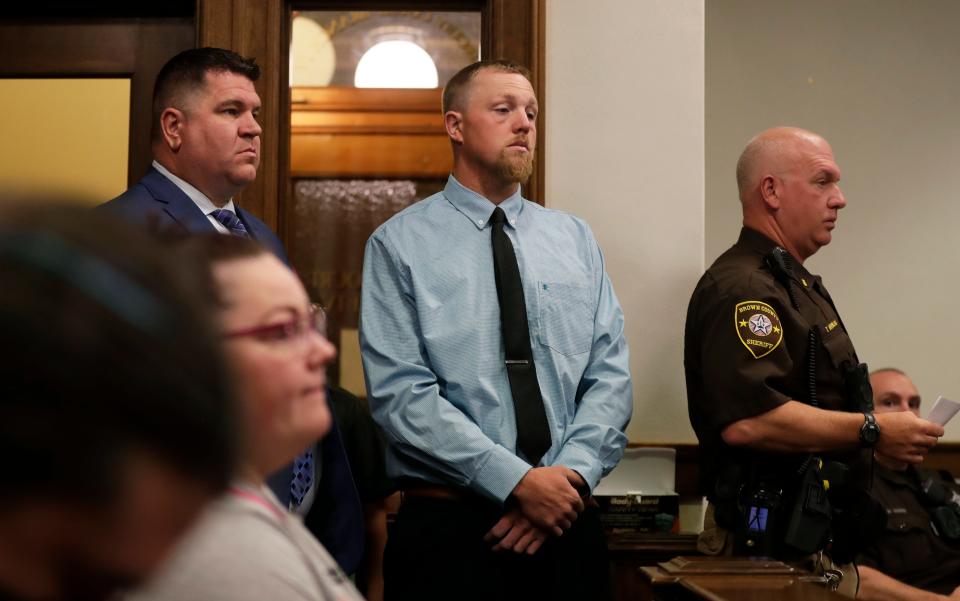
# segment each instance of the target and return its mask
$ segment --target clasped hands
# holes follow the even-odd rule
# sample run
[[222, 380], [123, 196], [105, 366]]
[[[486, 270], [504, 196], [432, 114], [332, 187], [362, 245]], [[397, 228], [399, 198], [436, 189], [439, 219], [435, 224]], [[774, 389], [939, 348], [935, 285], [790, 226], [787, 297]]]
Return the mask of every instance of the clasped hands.
[[532, 555], [538, 550], [550, 535], [560, 536], [572, 525], [584, 508], [584, 503], [577, 489], [586, 486], [583, 478], [575, 471], [564, 466], [537, 467], [528, 471], [514, 489], [508, 499], [506, 512], [484, 537], [485, 542], [493, 543], [493, 551], [510, 551]]

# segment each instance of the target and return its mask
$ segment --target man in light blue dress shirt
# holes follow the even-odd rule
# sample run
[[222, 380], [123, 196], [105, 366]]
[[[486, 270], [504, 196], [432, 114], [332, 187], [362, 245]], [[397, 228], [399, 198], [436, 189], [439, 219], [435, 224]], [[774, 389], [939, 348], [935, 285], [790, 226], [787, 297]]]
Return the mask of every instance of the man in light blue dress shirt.
[[[603, 256], [589, 227], [582, 220], [522, 199], [520, 185], [531, 173], [536, 141], [537, 101], [526, 69], [512, 63], [495, 61], [473, 64], [453, 77], [444, 91], [444, 122], [453, 147], [454, 167], [445, 189], [394, 216], [372, 235], [366, 246], [361, 305], [361, 346], [371, 409], [389, 438], [387, 469], [406, 491], [385, 555], [386, 598], [560, 598], [601, 599], [609, 594], [603, 532], [588, 494], [621, 458], [627, 440], [624, 431], [632, 413], [632, 390], [622, 312], [604, 268]], [[498, 206], [506, 215], [502, 226], [516, 255], [529, 329], [529, 345], [552, 443], [541, 458], [529, 459], [517, 447], [518, 426], [507, 369], [491, 243], [491, 217]]]

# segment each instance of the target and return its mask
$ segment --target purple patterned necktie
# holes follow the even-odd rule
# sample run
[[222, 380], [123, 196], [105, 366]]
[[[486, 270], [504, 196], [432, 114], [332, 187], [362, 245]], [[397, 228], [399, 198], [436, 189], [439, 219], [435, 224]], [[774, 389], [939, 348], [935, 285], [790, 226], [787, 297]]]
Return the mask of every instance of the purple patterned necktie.
[[249, 238], [249, 234], [243, 223], [235, 213], [227, 209], [217, 209], [210, 213], [215, 219], [229, 230], [231, 234]]
[[291, 500], [295, 506], [299, 507], [302, 503], [312, 483], [314, 471], [313, 462], [313, 448], [311, 447], [296, 457], [293, 464], [292, 477], [290, 485]]
[[[293, 464], [290, 486], [290, 497], [295, 506], [299, 507], [303, 501], [312, 484], [314, 472], [314, 455], [312, 447], [296, 457]], [[235, 213], [227, 209], [217, 209], [210, 213], [216, 220], [227, 228], [231, 234], [249, 238], [249, 233], [243, 223]]]

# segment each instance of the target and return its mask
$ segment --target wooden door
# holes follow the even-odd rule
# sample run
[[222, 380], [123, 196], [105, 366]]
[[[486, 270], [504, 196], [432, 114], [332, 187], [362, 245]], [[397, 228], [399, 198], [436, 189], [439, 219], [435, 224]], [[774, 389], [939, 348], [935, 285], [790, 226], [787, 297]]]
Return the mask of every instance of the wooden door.
[[[481, 58], [507, 58], [530, 67], [540, 104], [541, 124], [545, 113], [544, 84], [544, 0], [375, 0], [323, 1], [305, 0], [198, 0], [200, 45], [222, 46], [257, 59], [265, 73], [256, 86], [263, 101], [263, 157], [257, 181], [242, 194], [239, 202], [277, 230], [310, 295], [329, 306], [328, 333], [341, 352], [337, 365], [330, 370], [330, 381], [339, 382], [342, 363], [356, 384], [359, 367], [356, 338], [363, 245], [372, 228], [404, 205], [390, 202], [375, 211], [333, 225], [304, 214], [293, 184], [305, 176], [342, 179], [338, 193], [350, 195], [349, 178], [387, 178], [442, 179], [449, 168], [449, 149], [439, 116], [439, 91], [363, 91], [346, 94], [333, 90], [293, 90], [289, 86], [291, 24], [294, 11], [477, 11], [481, 16]], [[524, 195], [543, 201], [543, 160], [538, 160]], [[393, 136], [380, 139], [405, 145], [402, 150], [373, 154], [369, 134], [390, 132]], [[327, 168], [332, 161], [351, 152], [362, 158], [349, 169]], [[365, 113], [367, 120], [345, 119], [344, 113]], [[405, 189], [401, 183], [389, 197], [405, 196]], [[353, 134], [361, 146], [343, 143]], [[541, 149], [545, 132], [537, 132]], [[421, 186], [420, 196], [430, 188]], [[297, 139], [291, 147], [292, 133]]]
[[56, 78], [61, 77], [121, 77], [130, 79], [130, 113], [128, 169], [128, 181], [133, 184], [145, 174], [152, 159], [150, 141], [152, 90], [155, 77], [164, 63], [175, 54], [196, 45], [195, 5], [193, 1], [173, 0], [162, 2], [129, 3], [124, 6], [102, 2], [79, 0], [73, 2], [35, 0], [5, 8], [0, 23], [0, 77]]

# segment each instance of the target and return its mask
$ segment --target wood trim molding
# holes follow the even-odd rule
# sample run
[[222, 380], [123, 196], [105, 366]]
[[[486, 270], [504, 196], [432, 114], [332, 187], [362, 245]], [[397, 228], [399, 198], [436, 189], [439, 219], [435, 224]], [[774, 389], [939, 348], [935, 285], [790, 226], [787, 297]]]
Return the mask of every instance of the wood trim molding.
[[486, 0], [483, 10], [485, 27], [482, 33], [481, 54], [483, 59], [506, 59], [525, 65], [530, 69], [532, 81], [539, 105], [537, 144], [540, 151], [534, 165], [534, 171], [524, 190], [524, 197], [545, 205], [545, 177], [543, 151], [547, 134], [544, 127], [547, 103], [545, 96], [545, 0]]
[[291, 103], [294, 111], [341, 111], [382, 112], [422, 112], [432, 114], [437, 122], [442, 126], [441, 111], [441, 91], [437, 89], [393, 89], [322, 87], [294, 87], [291, 91]]
[[[0, 24], [0, 72], [6, 77], [130, 77], [131, 84], [127, 184], [132, 185], [144, 176], [152, 161], [151, 137], [152, 115], [152, 98], [154, 79], [161, 68], [174, 54], [194, 46], [195, 22], [190, 18], [90, 18], [74, 22], [58, 21], [52, 13], [49, 19], [9, 20]], [[72, 10], [64, 4], [63, 11]]]
[[[673, 448], [677, 450], [676, 467], [676, 491], [681, 495], [692, 495], [701, 496], [706, 493], [699, 488], [699, 446], [695, 443], [654, 443], [632, 442], [627, 445], [631, 448], [642, 447]], [[921, 467], [932, 470], [948, 470], [955, 478], [960, 477], [960, 442], [943, 442], [936, 445], [930, 452]]]
[[538, 96], [539, 109], [538, 118], [538, 138], [539, 158], [531, 179], [533, 185], [530, 189], [540, 204], [547, 205], [547, 193], [545, 181], [545, 142], [547, 133], [545, 128], [546, 118], [546, 63], [545, 59], [546, 37], [546, 0], [534, 0], [533, 5], [533, 29], [531, 33], [531, 44], [533, 48], [530, 66], [534, 81], [534, 86]]
[[[347, 125], [339, 123], [321, 123], [313, 124], [306, 122], [298, 124], [295, 117], [291, 129], [295, 140], [298, 134], [320, 134], [324, 135], [347, 134], [378, 135], [416, 135], [427, 136], [437, 134], [436, 127], [432, 124], [408, 123], [400, 123], [395, 125], [387, 123], [373, 123], [369, 124], [355, 123]], [[448, 138], [444, 137], [445, 144]]]
[[440, 116], [441, 93], [439, 89], [412, 89], [294, 88], [292, 92], [291, 133], [291, 177], [376, 178], [425, 178], [445, 179], [451, 168], [449, 141]]
[[376, 135], [339, 133], [335, 136], [327, 134], [311, 133], [296, 133], [292, 140], [293, 159], [291, 163], [291, 178], [350, 178], [365, 179], [428, 178], [444, 181], [450, 170], [449, 140], [444, 136], [416, 135]]
[[271, 229], [278, 231], [280, 227], [280, 199], [286, 192], [289, 167], [289, 135], [290, 129], [287, 49], [283, 45], [289, 37], [288, 33], [290, 17], [289, 4], [276, 0], [198, 0], [197, 16], [198, 45], [227, 48], [247, 57], [254, 57], [261, 67], [261, 77], [255, 84], [262, 103], [261, 122], [264, 132], [261, 138], [261, 162], [256, 180], [235, 199], [244, 208], [263, 220]]
[[960, 477], [960, 442], [943, 442], [937, 444], [930, 452], [921, 466], [923, 468], [933, 470], [947, 470], [956, 478]]

